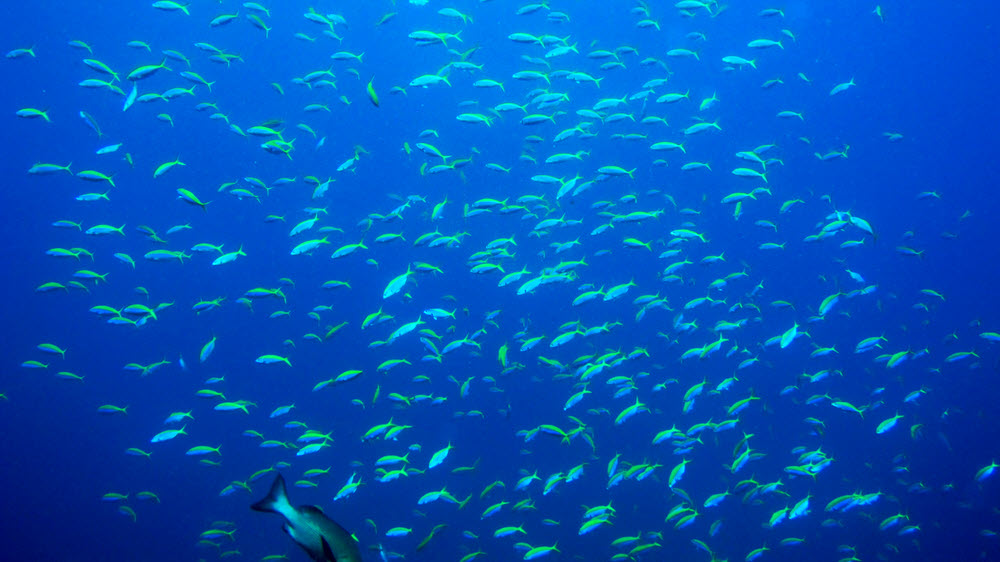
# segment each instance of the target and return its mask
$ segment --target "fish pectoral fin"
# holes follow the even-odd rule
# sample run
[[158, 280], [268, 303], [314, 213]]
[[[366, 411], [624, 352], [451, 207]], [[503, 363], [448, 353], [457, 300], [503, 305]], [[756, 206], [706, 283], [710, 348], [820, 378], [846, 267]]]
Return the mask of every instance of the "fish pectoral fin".
[[321, 542], [324, 561], [329, 562], [337, 562], [336, 558], [333, 553], [331, 548], [326, 538], [321, 536]]

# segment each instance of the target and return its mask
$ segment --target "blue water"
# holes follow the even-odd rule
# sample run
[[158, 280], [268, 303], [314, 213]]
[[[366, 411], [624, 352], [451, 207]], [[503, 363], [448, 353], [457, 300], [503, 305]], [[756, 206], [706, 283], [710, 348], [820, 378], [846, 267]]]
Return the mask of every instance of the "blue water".
[[[3, 50], [33, 47], [33, 54], [3, 59], [3, 222], [4, 359], [0, 387], [3, 560], [182, 560], [307, 558], [281, 531], [279, 516], [252, 512], [248, 506], [265, 495], [275, 473], [247, 482], [258, 469], [277, 468], [287, 478], [293, 504], [314, 504], [355, 534], [366, 559], [457, 560], [481, 550], [478, 560], [520, 560], [528, 548], [559, 544], [548, 560], [710, 560], [691, 540], [703, 541], [719, 559], [741, 560], [765, 545], [759, 560], [1000, 560], [997, 477], [974, 478], [999, 457], [996, 407], [997, 343], [980, 334], [998, 332], [994, 124], [995, 8], [983, 4], [885, 3], [882, 22], [869, 3], [735, 4], [682, 15], [668, 2], [648, 6], [660, 29], [637, 28], [636, 3], [555, 1], [532, 14], [514, 15], [520, 5], [501, 1], [318, 3], [317, 12], [343, 16], [333, 39], [305, 17], [309, 2], [270, 2], [270, 16], [236, 2], [199, 0], [184, 13], [119, 2], [7, 5]], [[119, 73], [125, 94], [131, 69], [163, 60], [162, 49], [189, 57], [136, 82], [140, 94], [194, 85], [178, 73], [191, 69], [215, 84], [171, 101], [137, 102], [123, 113], [121, 94], [77, 83], [106, 76], [82, 63], [97, 58]], [[704, 432], [686, 455], [650, 441], [660, 430], [739, 418], [734, 430]], [[568, 94], [559, 106], [529, 109], [556, 121], [522, 126], [520, 110], [495, 116], [490, 108], [502, 102], [528, 103], [534, 89]], [[472, 274], [469, 258], [496, 238], [517, 242], [491, 263], [530, 275], [498, 288], [503, 273]], [[576, 114], [602, 99], [632, 96], [651, 78], [670, 78], [649, 95], [606, 112], [633, 115], [615, 124]], [[210, 115], [218, 110], [243, 131], [274, 119], [293, 148], [288, 157], [259, 148], [266, 138], [241, 135]], [[432, 362], [417, 330], [388, 345], [372, 346], [419, 316], [438, 349], [465, 336], [475, 341]], [[564, 412], [565, 400], [582, 388], [573, 360], [617, 351], [581, 402]], [[112, 325], [89, 309], [138, 303], [159, 310], [139, 326]], [[517, 288], [563, 261], [584, 259], [577, 276], [517, 296]], [[528, 193], [546, 198], [519, 211], [463, 217], [463, 206], [491, 197], [511, 205]], [[514, 32], [556, 36], [579, 50], [535, 65], [551, 47], [508, 40]], [[28, 175], [36, 161], [111, 174], [116, 187], [66, 174]], [[295, 456], [296, 420], [333, 439], [316, 454]], [[767, 183], [730, 174], [733, 168], [763, 169], [734, 155], [767, 144]], [[375, 460], [409, 451], [411, 474], [378, 483]], [[717, 341], [716, 321], [745, 321], [714, 354], [681, 361], [683, 352]], [[812, 478], [787, 474], [801, 452], [820, 450], [833, 460]], [[587, 191], [555, 200], [558, 187], [531, 181], [538, 174], [595, 182]], [[872, 224], [874, 235], [850, 225], [826, 240], [804, 241], [847, 212]], [[549, 348], [561, 325], [573, 321], [611, 330]], [[649, 462], [650, 477], [609, 486], [608, 464], [618, 455], [620, 469]], [[444, 274], [414, 273], [399, 294], [382, 299], [386, 285], [420, 261], [442, 268]], [[571, 306], [579, 293], [635, 282], [622, 298]], [[171, 412], [189, 412], [184, 436], [150, 444]], [[579, 535], [585, 508], [610, 503], [616, 514], [594, 531]], [[700, 515], [685, 529], [663, 520], [687, 493]], [[659, 218], [590, 233], [614, 214], [660, 211]], [[420, 46], [406, 36], [417, 29], [461, 34], [461, 42]], [[226, 265], [189, 248], [203, 241], [247, 254]], [[415, 148], [421, 141], [466, 164], [437, 174], [421, 173], [442, 161]], [[103, 237], [51, 225], [58, 220], [126, 227]], [[445, 236], [468, 232], [457, 247], [413, 245], [417, 238], [436, 229]], [[360, 440], [368, 428], [391, 421], [406, 427], [396, 440]], [[770, 526], [772, 514], [809, 496], [810, 514]], [[217, 411], [197, 390], [218, 390], [250, 411]], [[603, 70], [589, 52], [624, 47], [623, 68]], [[329, 67], [337, 90], [296, 84], [293, 79]], [[584, 475], [543, 495], [544, 479], [583, 464]], [[307, 206], [326, 208], [311, 231], [289, 238]], [[763, 187], [736, 218], [723, 196]], [[846, 511], [824, 509], [837, 496], [880, 493]], [[549, 423], [569, 432], [579, 425], [568, 444], [543, 431], [527, 442], [523, 433]], [[313, 386], [351, 368], [364, 371], [357, 379], [313, 392]], [[281, 288], [287, 298], [237, 301], [255, 287]], [[156, 248], [194, 254], [182, 263], [143, 259]], [[763, 344], [796, 324], [807, 333], [784, 347]], [[212, 62], [198, 41], [242, 57], [228, 65]], [[308, 255], [288, 255], [297, 243], [327, 236], [329, 244]], [[637, 296], [657, 294], [667, 302], [638, 319]], [[416, 502], [442, 487], [466, 504]], [[559, 77], [559, 70], [582, 71], [601, 79], [600, 87]], [[353, 495], [335, 502], [332, 498], [353, 473], [364, 482]], [[416, 77], [440, 72], [452, 85], [406, 86]], [[729, 469], [750, 434], [751, 461], [735, 474]], [[471, 48], [474, 72], [442, 68]], [[523, 69], [551, 73], [551, 84], [510, 78]], [[290, 486], [313, 468], [330, 469], [309, 488]], [[756, 68], [732, 69], [720, 60], [730, 54], [755, 60]], [[209, 202], [205, 211], [176, 199], [180, 187]], [[333, 261], [331, 251], [363, 240], [368, 249]], [[704, 380], [705, 391], [684, 414], [684, 391]], [[687, 259], [678, 282], [662, 281], [664, 266]], [[592, 138], [551, 139], [586, 121]], [[583, 161], [544, 164], [550, 154], [582, 151]], [[854, 354], [860, 339], [885, 336], [881, 349]], [[620, 425], [614, 418], [637, 399], [647, 408]], [[315, 200], [306, 176], [336, 180]], [[539, 220], [560, 217], [581, 222], [533, 232]], [[600, 178], [598, 167], [635, 168], [634, 176]], [[632, 390], [617, 398], [610, 377], [632, 377]], [[649, 150], [649, 144], [683, 140], [686, 152]], [[380, 309], [394, 318], [362, 330], [362, 320]], [[73, 278], [81, 268], [108, 275], [105, 284]], [[45, 255], [52, 248], [85, 248], [79, 259]], [[696, 117], [722, 128], [684, 136]], [[781, 38], [783, 48], [749, 49], [747, 41]], [[201, 532], [221, 527], [235, 534], [200, 544]], [[170, 362], [144, 377], [124, 365]], [[15, 116], [24, 107], [44, 110], [52, 122]], [[250, 429], [291, 447], [260, 448]], [[221, 297], [223, 306], [197, 315], [194, 303]], [[452, 444], [444, 464], [427, 470], [431, 454]], [[487, 115], [492, 125], [461, 123], [461, 112]], [[668, 476], [684, 458], [690, 462], [672, 492]], [[221, 455], [185, 455], [194, 446], [220, 446]], [[431, 320], [424, 309], [456, 310], [454, 319]], [[878, 523], [899, 512], [910, 519], [884, 531]], [[265, 353], [287, 357], [292, 365], [255, 363]], [[536, 471], [542, 481], [515, 492], [517, 480]], [[689, 92], [689, 100], [654, 103], [665, 92]], [[818, 319], [820, 302], [842, 292], [832, 311]], [[736, 417], [726, 409], [751, 395], [758, 398]], [[672, 230], [701, 232], [706, 240], [678, 241]], [[683, 311], [685, 303], [707, 295], [720, 302]], [[864, 417], [831, 406], [834, 399], [864, 408]], [[884, 435], [874, 429], [897, 412], [904, 417]], [[336, 51], [364, 53], [360, 61], [330, 61]], [[780, 493], [753, 494], [757, 484], [781, 482]], [[505, 91], [471, 86], [484, 77], [501, 81]], [[346, 323], [321, 343], [303, 337]], [[708, 495], [732, 492], [718, 507], [702, 507]], [[449, 6], [473, 17], [470, 22], [436, 13]], [[218, 347], [203, 364], [198, 353], [214, 336]], [[184, 163], [154, 179], [154, 169], [177, 158]], [[239, 10], [239, 18], [215, 28], [212, 18]], [[127, 406], [127, 414], [100, 415], [100, 405]], [[522, 526], [525, 534], [493, 538], [504, 526]], [[107, 191], [109, 200], [81, 202], [77, 195]], [[387, 358], [410, 361], [383, 373], [376, 369]], [[651, 250], [623, 247], [624, 237], [651, 243]], [[247, 188], [259, 197], [239, 200], [225, 190]], [[699, 58], [666, 56], [677, 47], [697, 51]], [[390, 527], [413, 528], [409, 537], [385, 537]], [[37, 349], [43, 342], [65, 349], [65, 358]], [[833, 374], [812, 384], [802, 376], [826, 369]], [[836, 347], [837, 354], [810, 358], [814, 347]], [[483, 509], [507, 501], [499, 514], [481, 520]], [[142, 224], [167, 241], [159, 245], [136, 228]], [[523, 339], [545, 335], [535, 348], [520, 352]], [[79, 112], [92, 114], [103, 135], [87, 127]], [[853, 78], [857, 85], [831, 97], [830, 89]], [[274, 408], [295, 403], [290, 415], [271, 419]], [[401, 233], [406, 241], [374, 242], [383, 233]], [[375, 107], [364, 90], [370, 79], [381, 101]], [[331, 279], [349, 281], [351, 288], [321, 289]], [[848, 146], [846, 159], [815, 157]], [[266, 34], [247, 19], [253, 13], [272, 29]], [[664, 117], [669, 125], [638, 123], [647, 115]], [[45, 282], [61, 282], [67, 290], [38, 291]], [[708, 163], [712, 169], [680, 170], [691, 161]], [[442, 218], [432, 220], [432, 208], [447, 198]], [[569, 22], [546, 21], [556, 10], [569, 14]], [[261, 178], [271, 189], [251, 187], [244, 177]], [[125, 501], [101, 501], [107, 493], [130, 494]], [[551, 243], [580, 242], [558, 255]], [[531, 499], [534, 508], [513, 512], [515, 502]], [[891, 369], [885, 361], [898, 352], [907, 358]], [[922, 387], [928, 392], [913, 403], [902, 399]], [[801, 112], [803, 119], [774, 117], [782, 110]], [[378, 220], [404, 203], [400, 219]], [[702, 265], [702, 257], [721, 254], [726, 261]], [[783, 16], [761, 17], [764, 8], [782, 8]], [[117, 143], [119, 151], [97, 156], [96, 149]], [[708, 284], [742, 271], [718, 290]], [[327, 104], [329, 111], [305, 112], [310, 103]], [[677, 329], [680, 312], [695, 331]], [[729, 390], [709, 392], [735, 374]], [[562, 374], [539, 356], [567, 365]], [[336, 171], [362, 147], [350, 169]], [[136, 269], [112, 256], [130, 254]], [[656, 544], [628, 558], [633, 546]], [[803, 201], [780, 214], [783, 201]], [[642, 534], [624, 547], [611, 542]], [[506, 344], [507, 370], [497, 359]], [[125, 455], [132, 446], [152, 455]]]

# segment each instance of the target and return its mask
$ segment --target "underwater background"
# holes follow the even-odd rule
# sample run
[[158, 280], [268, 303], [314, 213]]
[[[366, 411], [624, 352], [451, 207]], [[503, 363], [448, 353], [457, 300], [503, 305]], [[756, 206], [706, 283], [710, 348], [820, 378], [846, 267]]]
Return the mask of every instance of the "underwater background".
[[188, 5], [170, 2], [10, 3], [4, 6], [2, 209], [4, 356], [0, 389], [4, 560], [307, 560], [273, 516], [250, 511], [281, 472], [293, 504], [314, 504], [354, 534], [366, 560], [1000, 560], [997, 382], [1000, 334], [996, 229], [997, 7], [989, 3], [604, 1], [244, 2], [195, 0]]

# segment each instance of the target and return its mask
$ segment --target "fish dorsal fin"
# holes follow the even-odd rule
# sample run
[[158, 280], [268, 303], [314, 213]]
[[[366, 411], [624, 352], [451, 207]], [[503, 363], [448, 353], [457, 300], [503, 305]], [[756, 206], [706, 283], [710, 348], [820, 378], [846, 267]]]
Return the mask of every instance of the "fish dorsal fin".
[[312, 514], [316, 514], [325, 516], [325, 514], [321, 508], [317, 506], [313, 505], [303, 505], [298, 508], [299, 512], [304, 512]]

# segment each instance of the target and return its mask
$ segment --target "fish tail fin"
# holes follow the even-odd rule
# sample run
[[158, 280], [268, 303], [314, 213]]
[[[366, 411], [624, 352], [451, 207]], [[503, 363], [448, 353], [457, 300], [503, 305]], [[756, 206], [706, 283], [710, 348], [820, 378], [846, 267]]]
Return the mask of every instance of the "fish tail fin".
[[[267, 496], [261, 500], [251, 505], [251, 509], [255, 511], [280, 513], [281, 507], [289, 505], [284, 477], [279, 473], [275, 479]], [[324, 541], [325, 548], [329, 548]], [[327, 559], [335, 559], [331, 557]]]

